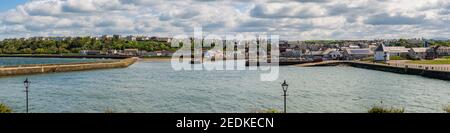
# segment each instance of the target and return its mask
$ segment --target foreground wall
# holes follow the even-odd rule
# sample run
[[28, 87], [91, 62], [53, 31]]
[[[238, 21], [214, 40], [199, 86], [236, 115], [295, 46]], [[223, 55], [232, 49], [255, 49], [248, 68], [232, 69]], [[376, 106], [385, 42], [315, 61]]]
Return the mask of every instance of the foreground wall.
[[303, 67], [324, 66], [348, 65], [353, 67], [369, 69], [374, 70], [397, 73], [401, 74], [418, 75], [426, 77], [431, 78], [446, 80], [450, 80], [450, 71], [446, 70], [439, 69], [435, 70], [429, 69], [420, 69], [416, 67], [415, 69], [413, 64], [409, 68], [406, 64], [406, 66], [392, 66], [383, 64], [375, 63], [365, 63], [361, 62], [345, 61], [323, 61], [325, 62], [310, 63], [300, 64], [296, 66]]
[[100, 62], [78, 63], [59, 64], [39, 65], [28, 65], [5, 67], [0, 67], [0, 76], [12, 76], [19, 75], [40, 74], [45, 73], [64, 72], [77, 71], [90, 70], [103, 69], [120, 68], [124, 68], [129, 66], [133, 64], [137, 61], [137, 58], [128, 58], [124, 59], [115, 61]]
[[446, 80], [450, 80], [450, 72], [446, 71], [441, 71], [429, 70], [413, 68], [403, 67], [395, 67], [391, 66], [374, 64], [364, 63], [350, 62], [346, 62], [346, 64], [347, 64], [354, 67], [370, 69], [374, 70], [378, 70], [382, 71], [398, 73], [402, 74], [419, 75], [426, 77], [439, 79]]

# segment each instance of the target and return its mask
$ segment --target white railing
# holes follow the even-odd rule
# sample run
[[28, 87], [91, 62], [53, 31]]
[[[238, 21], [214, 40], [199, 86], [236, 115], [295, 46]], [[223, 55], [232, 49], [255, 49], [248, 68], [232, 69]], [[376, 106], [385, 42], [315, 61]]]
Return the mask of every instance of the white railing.
[[414, 64], [395, 63], [387, 63], [386, 65], [395, 67], [406, 68], [421, 69], [425, 70], [442, 71], [449, 71], [450, 73], [450, 66], [446, 66], [430, 65]]
[[448, 66], [430, 65], [414, 64], [396, 63], [385, 63], [387, 64], [378, 63], [372, 62], [374, 63], [364, 62], [354, 62], [356, 63], [367, 64], [376, 65], [389, 66], [391, 67], [406, 68], [420, 69], [424, 70], [441, 71], [450, 72], [450, 65]]

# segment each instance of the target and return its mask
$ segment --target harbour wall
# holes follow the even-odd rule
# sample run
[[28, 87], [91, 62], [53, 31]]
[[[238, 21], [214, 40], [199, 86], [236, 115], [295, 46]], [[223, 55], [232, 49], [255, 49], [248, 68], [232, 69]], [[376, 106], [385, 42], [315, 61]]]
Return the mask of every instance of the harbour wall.
[[0, 55], [0, 57], [17, 57], [34, 58], [100, 58], [117, 59], [124, 59], [133, 57], [131, 56], [112, 55], [16, 55], [12, 54], [14, 55]]
[[425, 67], [418, 67], [414, 65], [399, 65], [395, 66], [387, 64], [373, 63], [356, 62], [352, 61], [331, 61], [333, 62], [328, 62], [314, 63], [297, 65], [302, 67], [319, 66], [331, 66], [342, 65], [346, 65], [358, 68], [362, 68], [367, 69], [376, 70], [395, 73], [413, 75], [419, 75], [425, 77], [439, 79], [446, 80], [450, 80], [450, 71], [446, 70], [432, 70]]
[[5, 76], [27, 75], [34, 74], [52, 73], [61, 72], [79, 71], [90, 70], [102, 69], [121, 68], [125, 68], [133, 64], [137, 61], [137, 58], [128, 58], [124, 59], [111, 61], [96, 62], [78, 63], [53, 64], [37, 65], [28, 65], [12, 66], [8, 66], [0, 67], [0, 77]]

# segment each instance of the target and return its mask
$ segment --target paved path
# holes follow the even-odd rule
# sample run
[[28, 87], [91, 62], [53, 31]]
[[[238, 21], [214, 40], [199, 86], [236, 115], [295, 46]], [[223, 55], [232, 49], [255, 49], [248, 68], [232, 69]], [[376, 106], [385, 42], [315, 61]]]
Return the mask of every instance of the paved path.
[[305, 63], [297, 65], [296, 66], [300, 67], [319, 66], [329, 64], [340, 63], [344, 63], [348, 62], [366, 64], [377, 65], [393, 67], [406, 68], [411, 68], [428, 70], [437, 71], [442, 71], [449, 72], [450, 70], [450, 65], [444, 64], [446, 65], [435, 65], [417, 64], [413, 64], [405, 63], [409, 60], [405, 60], [387, 61], [389, 62], [385, 64], [383, 63], [366, 62], [358, 61], [339, 61], [332, 60], [328, 61], [319, 62], [309, 63]]

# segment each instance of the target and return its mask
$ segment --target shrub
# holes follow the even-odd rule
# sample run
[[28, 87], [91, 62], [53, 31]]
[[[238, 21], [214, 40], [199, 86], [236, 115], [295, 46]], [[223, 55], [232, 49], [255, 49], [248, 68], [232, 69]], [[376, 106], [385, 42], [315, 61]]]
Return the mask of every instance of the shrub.
[[264, 110], [257, 110], [251, 112], [253, 113], [282, 113], [282, 112], [276, 109], [266, 109]]
[[30, 48], [26, 48], [24, 49], [23, 50], [22, 48], [21, 53], [26, 54], [32, 54], [33, 52], [34, 51]]
[[113, 109], [109, 108], [106, 108], [105, 113], [116, 113]]
[[0, 113], [12, 113], [12, 109], [10, 108], [4, 104], [1, 104], [0, 102]]
[[449, 113], [450, 113], [450, 105], [446, 106], [442, 109], [446, 112]]
[[367, 112], [370, 113], [404, 113], [404, 108], [397, 108], [391, 107], [389, 108], [381, 106], [374, 106]]

